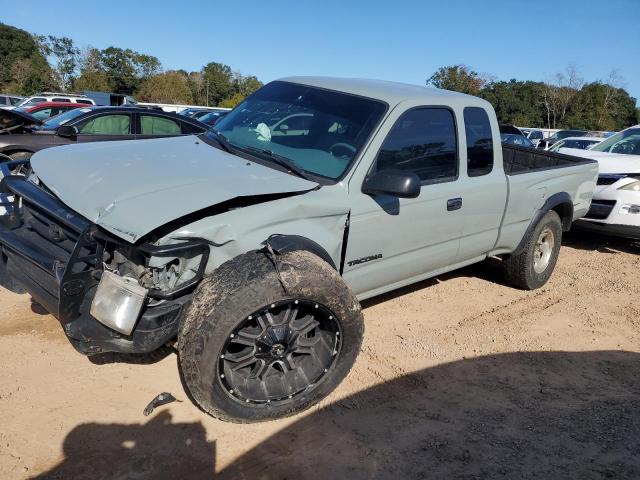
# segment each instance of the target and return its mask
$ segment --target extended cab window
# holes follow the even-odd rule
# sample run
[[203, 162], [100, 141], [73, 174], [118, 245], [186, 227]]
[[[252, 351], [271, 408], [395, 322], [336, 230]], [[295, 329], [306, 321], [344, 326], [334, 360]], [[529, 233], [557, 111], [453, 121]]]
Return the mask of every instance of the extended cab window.
[[389, 169], [410, 171], [416, 173], [423, 182], [430, 183], [436, 183], [454, 180], [458, 174], [457, 140], [455, 123], [453, 113], [447, 108], [420, 108], [406, 112], [398, 119], [385, 140], [377, 156], [376, 165], [376, 171]]
[[181, 128], [179, 122], [167, 118], [148, 115], [141, 115], [141, 134], [146, 135], [181, 135]]
[[467, 169], [469, 178], [484, 175], [490, 173], [493, 167], [493, 144], [491, 127], [487, 113], [483, 108], [475, 107], [466, 107], [464, 110], [464, 118], [467, 148]]
[[130, 134], [130, 115], [102, 115], [104, 116], [95, 117], [89, 120], [80, 126], [78, 128], [80, 134], [107, 135], [126, 135]]

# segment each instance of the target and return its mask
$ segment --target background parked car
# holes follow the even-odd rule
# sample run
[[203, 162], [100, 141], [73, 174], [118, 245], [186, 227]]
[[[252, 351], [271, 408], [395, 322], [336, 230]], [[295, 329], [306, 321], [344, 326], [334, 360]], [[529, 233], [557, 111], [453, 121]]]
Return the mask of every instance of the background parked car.
[[225, 116], [228, 112], [221, 112], [216, 111], [212, 112], [209, 112], [202, 116], [198, 118], [198, 121], [202, 122], [209, 126], [213, 126], [219, 120]]
[[604, 140], [600, 143], [587, 150], [571, 149], [563, 149], [562, 153], [598, 160], [599, 165], [599, 175], [590, 210], [587, 214], [577, 225], [604, 233], [640, 239], [640, 125], [636, 125], [620, 132]]
[[23, 97], [15, 95], [4, 94], [0, 94], [0, 107], [14, 106], [21, 102], [23, 99]]
[[544, 138], [544, 133], [542, 130], [532, 129], [526, 135], [529, 140], [533, 143], [533, 145], [537, 147], [538, 143]]
[[588, 132], [581, 130], [560, 130], [552, 135], [539, 141], [537, 148], [547, 150], [554, 144], [560, 140], [570, 137], [580, 137], [587, 136]]
[[203, 115], [211, 112], [215, 110], [208, 108], [195, 107], [191, 107], [183, 110], [179, 112], [179, 114], [188, 117], [193, 117], [197, 115]]
[[527, 138], [523, 135], [511, 134], [506, 134], [502, 133], [501, 136], [501, 140], [503, 144], [514, 145], [531, 148], [535, 148], [532, 142]]
[[[0, 131], [2, 126], [6, 129], [13, 114], [15, 123], [20, 126], [19, 134], [14, 133], [0, 136], [0, 152], [15, 159], [28, 159], [34, 153], [45, 148], [68, 144], [100, 141], [146, 139], [181, 135], [198, 134], [208, 130], [208, 126], [196, 120], [172, 113], [133, 107], [99, 107], [93, 106], [70, 110], [43, 122], [24, 112], [16, 111], [0, 111]], [[33, 120], [29, 126], [27, 121], [30, 116]]]
[[46, 92], [36, 94], [25, 98], [17, 104], [10, 107], [5, 107], [8, 109], [34, 106], [39, 103], [50, 102], [77, 103], [85, 105], [95, 105], [95, 101], [84, 95], [78, 95], [62, 93]]
[[602, 142], [605, 139], [601, 137], [583, 137], [568, 137], [553, 144], [548, 151], [557, 152], [564, 148], [580, 149], [583, 150], [588, 149]]
[[51, 117], [53, 117], [73, 109], [83, 107], [84, 105], [79, 103], [51, 102], [43, 102], [27, 108], [21, 107], [16, 110], [24, 111], [30, 114], [36, 118], [43, 121]]

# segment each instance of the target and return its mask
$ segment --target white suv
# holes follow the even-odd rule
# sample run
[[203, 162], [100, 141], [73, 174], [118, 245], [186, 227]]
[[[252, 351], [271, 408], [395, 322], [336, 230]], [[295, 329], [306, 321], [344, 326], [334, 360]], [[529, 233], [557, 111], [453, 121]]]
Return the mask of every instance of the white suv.
[[14, 106], [10, 107], [5, 107], [6, 109], [21, 108], [27, 108], [43, 102], [59, 102], [78, 103], [90, 105], [95, 105], [94, 100], [84, 95], [79, 95], [60, 93], [48, 92], [44, 92], [24, 98], [21, 102]]

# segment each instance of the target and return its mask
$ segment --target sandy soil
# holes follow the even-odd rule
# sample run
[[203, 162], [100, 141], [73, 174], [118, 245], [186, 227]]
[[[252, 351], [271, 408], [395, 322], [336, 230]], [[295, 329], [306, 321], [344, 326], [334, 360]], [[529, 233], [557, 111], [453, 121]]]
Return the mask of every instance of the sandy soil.
[[[0, 292], [3, 308], [0, 319], [0, 479], [45, 478], [238, 478], [242, 479], [359, 478], [640, 478], [640, 246], [632, 242], [573, 234], [565, 240], [555, 274], [547, 286], [535, 292], [518, 291], [501, 283], [497, 262], [486, 262], [365, 303], [366, 332], [364, 346], [354, 369], [344, 383], [321, 405], [290, 419], [258, 425], [230, 425], [205, 416], [190, 403], [180, 383], [175, 355], [169, 352], [142, 359], [106, 355], [93, 361], [73, 351], [56, 320], [30, 305], [29, 297]], [[141, 411], [155, 395], [167, 390], [180, 401], [159, 408], [148, 418]]]

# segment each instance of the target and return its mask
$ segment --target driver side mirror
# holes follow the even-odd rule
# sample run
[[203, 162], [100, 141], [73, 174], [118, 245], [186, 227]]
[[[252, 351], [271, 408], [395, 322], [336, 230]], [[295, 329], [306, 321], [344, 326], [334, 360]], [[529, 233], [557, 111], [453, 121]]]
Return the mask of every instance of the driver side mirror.
[[285, 132], [289, 129], [288, 125], [286, 124], [281, 124], [278, 128], [278, 130]]
[[398, 170], [382, 170], [374, 173], [366, 178], [361, 189], [363, 193], [372, 195], [381, 194], [388, 195], [400, 198], [415, 198], [419, 196], [421, 188], [421, 183], [420, 179], [415, 173]]
[[73, 126], [66, 125], [62, 125], [57, 129], [56, 133], [58, 136], [68, 138], [74, 138], [78, 135], [78, 131], [77, 127]]

